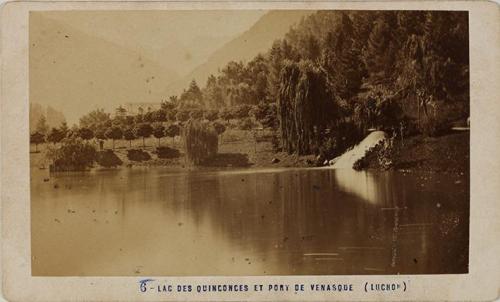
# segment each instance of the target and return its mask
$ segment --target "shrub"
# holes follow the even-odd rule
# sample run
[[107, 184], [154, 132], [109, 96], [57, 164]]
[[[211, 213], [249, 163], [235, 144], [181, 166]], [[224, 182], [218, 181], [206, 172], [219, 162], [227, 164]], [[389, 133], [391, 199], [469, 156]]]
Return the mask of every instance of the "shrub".
[[53, 147], [48, 149], [47, 153], [47, 157], [53, 161], [53, 170], [58, 171], [76, 171], [83, 170], [92, 165], [96, 159], [96, 151], [93, 145], [77, 137], [72, 137], [63, 139], [59, 147]]
[[178, 149], [171, 148], [167, 147], [160, 147], [156, 148], [156, 151], [158, 158], [176, 158], [180, 157], [180, 153]]
[[152, 158], [151, 157], [148, 152], [146, 152], [141, 149], [130, 149], [128, 150], [127, 151], [127, 157], [129, 160], [136, 161], [146, 161]]
[[187, 122], [183, 132], [187, 159], [193, 164], [198, 165], [202, 163], [209, 158], [216, 155], [218, 150], [218, 135], [213, 126], [208, 123], [193, 120]]
[[91, 129], [83, 127], [79, 129], [78, 130], [78, 137], [79, 135], [82, 139], [87, 140], [92, 139], [94, 137], [94, 133]]
[[328, 137], [323, 141], [319, 147], [319, 155], [324, 158], [331, 158], [339, 152], [336, 152], [338, 147], [337, 140], [335, 137]]
[[353, 169], [358, 171], [366, 169], [370, 167], [379, 169], [388, 170], [394, 167], [394, 160], [396, 159], [397, 155], [396, 149], [389, 140], [384, 140], [368, 150], [364, 156], [353, 164]]
[[114, 167], [119, 166], [123, 164], [123, 161], [111, 150], [104, 150], [106, 151], [101, 151], [97, 152], [96, 160], [98, 164], [104, 167]]
[[393, 146], [387, 143], [387, 141], [385, 141], [374, 147], [376, 148], [374, 148], [377, 153], [378, 162], [380, 167], [386, 170], [392, 168], [395, 156], [395, 150]]
[[359, 171], [366, 169], [368, 165], [368, 162], [367, 162], [365, 157], [364, 157], [354, 162], [353, 167], [354, 170]]

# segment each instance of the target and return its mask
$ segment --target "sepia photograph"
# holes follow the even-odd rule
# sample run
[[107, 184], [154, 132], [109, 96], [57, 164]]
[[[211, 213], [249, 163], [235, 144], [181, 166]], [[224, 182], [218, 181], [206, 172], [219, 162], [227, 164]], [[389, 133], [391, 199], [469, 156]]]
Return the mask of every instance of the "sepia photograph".
[[29, 74], [30, 250], [32, 276], [228, 276], [469, 274], [470, 140], [469, 11], [452, 10], [324, 10], [250, 9], [196, 10], [42, 10], [29, 12]]

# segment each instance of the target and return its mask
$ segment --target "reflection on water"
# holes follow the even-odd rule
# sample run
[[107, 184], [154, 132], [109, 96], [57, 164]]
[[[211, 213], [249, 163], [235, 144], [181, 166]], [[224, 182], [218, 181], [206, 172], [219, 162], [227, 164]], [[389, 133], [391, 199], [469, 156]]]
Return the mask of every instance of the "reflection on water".
[[371, 173], [346, 170], [302, 169], [224, 171], [175, 171], [164, 168], [132, 168], [126, 169], [52, 175], [50, 181], [45, 182], [39, 170], [32, 170], [32, 275], [215, 275], [372, 274], [467, 273], [468, 251], [469, 184], [467, 177], [433, 176], [406, 175], [395, 172]]

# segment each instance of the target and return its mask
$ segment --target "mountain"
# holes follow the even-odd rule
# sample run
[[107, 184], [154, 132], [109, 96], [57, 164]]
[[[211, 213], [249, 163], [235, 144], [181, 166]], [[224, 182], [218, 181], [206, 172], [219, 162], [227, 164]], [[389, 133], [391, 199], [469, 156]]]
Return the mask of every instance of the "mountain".
[[67, 24], [87, 35], [92, 36], [140, 53], [145, 57], [158, 63], [163, 67], [174, 71], [181, 76], [185, 76], [195, 68], [206, 61], [212, 53], [234, 38], [252, 26], [267, 11], [254, 10], [120, 10], [115, 11], [43, 11], [43, 16], [63, 24]]
[[251, 59], [259, 53], [267, 51], [275, 40], [283, 37], [289, 31], [290, 27], [300, 22], [305, 17], [315, 12], [311, 10], [303, 10], [299, 11], [291, 10], [276, 10], [268, 12], [264, 15], [251, 27], [240, 35], [224, 45], [212, 54], [207, 61], [196, 68], [190, 73], [179, 80], [167, 86], [166, 94], [172, 95], [181, 93], [183, 89], [187, 88], [190, 82], [195, 79], [200, 86], [204, 86], [209, 75], [217, 73], [217, 71], [231, 61], [247, 61]]
[[68, 25], [45, 17], [38, 13], [30, 13], [30, 73], [30, 102], [40, 104], [44, 106], [50, 105], [62, 111], [70, 124], [78, 122], [79, 117], [91, 110], [98, 108], [103, 108], [110, 112], [120, 104], [138, 102], [159, 102], [166, 97], [163, 93], [166, 84], [178, 79], [177, 74], [154, 61], [145, 58], [142, 54], [94, 36], [86, 34]]

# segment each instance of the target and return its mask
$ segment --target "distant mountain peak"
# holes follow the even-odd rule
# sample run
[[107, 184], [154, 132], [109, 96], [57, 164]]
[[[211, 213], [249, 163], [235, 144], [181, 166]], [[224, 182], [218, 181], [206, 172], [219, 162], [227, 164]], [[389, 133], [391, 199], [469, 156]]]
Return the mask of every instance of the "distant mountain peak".
[[240, 35], [227, 43], [217, 50], [208, 58], [206, 62], [198, 66], [190, 73], [179, 80], [167, 86], [166, 93], [170, 95], [176, 95], [181, 93], [185, 89], [194, 78], [201, 87], [205, 85], [207, 79], [210, 74], [215, 74], [230, 61], [241, 61], [245, 62], [251, 59], [260, 53], [267, 51], [275, 40], [284, 37], [291, 27], [297, 24], [304, 18], [315, 12], [312, 10], [274, 10], [266, 13], [251, 27]]

